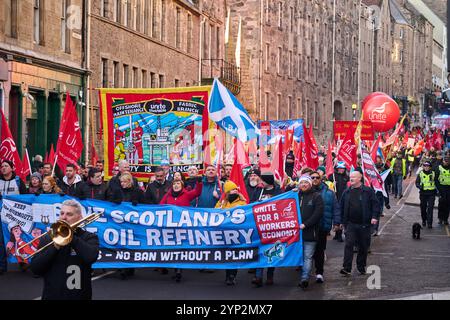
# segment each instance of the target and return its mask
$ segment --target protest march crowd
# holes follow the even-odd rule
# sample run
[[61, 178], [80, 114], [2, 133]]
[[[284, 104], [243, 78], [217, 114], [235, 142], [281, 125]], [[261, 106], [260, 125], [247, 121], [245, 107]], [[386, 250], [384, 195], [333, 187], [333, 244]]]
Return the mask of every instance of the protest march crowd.
[[[218, 208], [225, 209], [265, 200], [291, 190], [298, 192], [300, 206], [303, 249], [303, 266], [299, 268], [299, 287], [307, 289], [311, 274], [314, 270], [316, 283], [324, 283], [325, 252], [328, 237], [334, 235], [333, 240], [343, 243], [344, 257], [340, 273], [346, 276], [352, 275], [353, 254], [357, 252], [356, 267], [361, 276], [366, 273], [367, 256], [370, 250], [371, 238], [377, 236], [384, 209], [390, 209], [390, 197], [401, 199], [403, 195], [403, 180], [417, 173], [416, 185], [420, 192], [422, 226], [429, 228], [433, 227], [433, 210], [435, 198], [439, 196], [438, 225], [448, 225], [450, 202], [450, 157], [446, 141], [447, 133], [440, 130], [426, 130], [419, 127], [408, 129], [400, 124], [391, 136], [380, 134], [377, 141], [371, 145], [361, 141], [355, 142], [352, 135], [352, 145], [363, 144], [368, 151], [379, 174], [383, 179], [383, 188], [375, 190], [366, 174], [360, 152], [355, 153], [357, 158], [351, 159], [340, 155], [341, 148], [329, 144], [327, 151], [323, 146], [317, 153], [317, 164], [312, 166], [308, 156], [286, 148], [287, 152], [283, 155], [284, 173], [282, 178], [259, 163], [248, 167], [242, 182], [234, 178], [232, 163], [219, 168], [213, 165], [206, 165], [201, 176], [196, 166], [189, 167], [188, 173], [172, 172], [169, 161], [163, 161], [147, 184], [139, 182], [130, 172], [130, 165], [125, 159], [115, 163], [112, 171], [114, 176], [108, 182], [104, 181], [103, 161], [99, 160], [93, 165], [67, 165], [64, 173], [54, 169], [52, 163], [44, 161], [39, 154], [33, 158], [31, 178], [27, 185], [16, 176], [14, 164], [9, 160], [1, 160], [0, 195], [23, 194], [54, 194], [67, 195], [80, 199], [93, 199], [109, 201], [115, 203], [130, 202], [134, 205], [141, 204], [163, 204], [203, 208]], [[7, 256], [17, 250], [16, 235], [20, 226], [10, 224], [8, 228], [12, 240], [4, 244], [2, 235], [0, 242], [0, 275], [7, 271]], [[264, 282], [264, 269], [249, 270], [254, 276], [252, 284], [257, 287], [274, 284], [275, 268], [267, 268]], [[226, 270], [226, 285], [235, 285], [238, 270]], [[119, 270], [123, 279], [133, 276], [136, 270], [128, 268]], [[273, 163], [276, 152], [263, 152], [269, 163]], [[182, 281], [182, 269], [176, 269], [173, 279], [177, 282]], [[26, 270], [29, 266], [26, 260], [18, 260], [21, 269]], [[38, 276], [46, 274], [37, 267], [33, 268], [33, 259], [31, 268]], [[157, 268], [163, 274], [168, 274], [168, 268]]]

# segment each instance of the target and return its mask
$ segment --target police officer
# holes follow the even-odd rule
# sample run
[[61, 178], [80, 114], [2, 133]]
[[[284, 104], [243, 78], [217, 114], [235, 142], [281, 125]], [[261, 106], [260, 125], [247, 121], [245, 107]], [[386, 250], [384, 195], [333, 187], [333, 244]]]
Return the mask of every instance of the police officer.
[[422, 225], [425, 226], [427, 225], [430, 230], [432, 227], [433, 214], [434, 202], [435, 204], [436, 189], [435, 180], [436, 176], [435, 171], [431, 170], [431, 162], [426, 160], [423, 164], [423, 169], [417, 177], [416, 180], [416, 186], [420, 191], [420, 204], [422, 220]]
[[438, 188], [439, 194], [438, 217], [439, 221], [438, 223], [439, 225], [443, 224], [448, 225], [448, 221], [450, 209], [450, 155], [445, 155], [443, 161], [436, 171], [436, 179], [435, 179], [437, 190]]

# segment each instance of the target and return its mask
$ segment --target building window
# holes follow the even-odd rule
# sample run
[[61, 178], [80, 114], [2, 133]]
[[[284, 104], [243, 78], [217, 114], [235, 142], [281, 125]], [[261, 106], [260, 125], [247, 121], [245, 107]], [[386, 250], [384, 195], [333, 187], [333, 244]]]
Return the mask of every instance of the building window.
[[151, 0], [144, 0], [143, 4], [144, 8], [143, 6], [144, 19], [143, 22], [144, 34], [148, 35], [149, 33], [149, 22], [148, 24], [149, 16], [149, 11], [150, 5], [149, 7], [150, 1]]
[[267, 120], [269, 119], [268, 110], [269, 103], [270, 99], [270, 94], [269, 92], [265, 92], [264, 109], [264, 119]]
[[102, 86], [103, 88], [107, 88], [108, 86], [108, 60], [103, 58], [101, 59], [102, 69], [102, 76], [101, 74], [102, 80]]
[[43, 34], [44, 26], [44, 0], [33, 0], [34, 2], [33, 13], [33, 39], [35, 43], [40, 45], [44, 45], [44, 32]]
[[124, 88], [128, 88], [129, 86], [129, 66], [125, 64], [123, 66], [123, 86]]
[[118, 23], [121, 23], [121, 8], [122, 0], [114, 0], [114, 21]]
[[264, 67], [266, 72], [270, 71], [269, 70], [270, 53], [270, 44], [268, 43], [266, 43], [265, 48], [265, 54]]
[[179, 79], [175, 79], [174, 82], [175, 89], [176, 88], [180, 87], [179, 86], [180, 79], [179, 81]]
[[290, 32], [292, 33], [294, 30], [294, 17], [295, 19], [294, 12], [294, 8], [292, 7], [290, 7]]
[[133, 67], [132, 72], [133, 72], [132, 77], [132, 82], [131, 87], [136, 88], [139, 86], [138, 79], [138, 69], [137, 67]]
[[278, 28], [281, 29], [282, 29], [282, 25], [283, 11], [283, 4], [284, 3], [280, 2], [278, 4]]
[[301, 73], [302, 65], [301, 56], [302, 55], [298, 54], [298, 57], [297, 62], [298, 60], [297, 67], [297, 79], [301, 80]]
[[165, 28], [166, 10], [166, 2], [165, 0], [161, 0], [161, 37], [161, 41], [165, 41]]
[[322, 121], [323, 119], [322, 124], [322, 131], [326, 131], [327, 129], [326, 127], [327, 121], [325, 120], [327, 112], [326, 114], [326, 104], [323, 104], [322, 109]]
[[216, 35], [215, 39], [216, 47], [216, 59], [219, 59], [221, 56], [221, 52], [220, 47], [221, 49], [220, 40], [220, 35], [221, 33], [220, 28], [218, 25], [216, 28]]
[[277, 58], [277, 72], [280, 76], [281, 74], [281, 69], [282, 59], [281, 61], [282, 57], [282, 48], [280, 47], [278, 47]]
[[302, 110], [305, 120], [304, 118], [305, 124], [305, 126], [307, 122], [308, 124], [309, 114], [309, 99], [307, 99], [306, 102], [305, 108], [306, 109]]
[[135, 30], [141, 32], [142, 10], [142, 0], [135, 0], [137, 1], [136, 5], [135, 14]]
[[297, 104], [296, 108], [297, 112], [296, 117], [298, 118], [302, 118], [303, 116], [303, 112], [301, 102], [301, 98], [297, 98]]
[[151, 88], [157, 88], [157, 82], [156, 84], [157, 78], [157, 77], [155, 73], [151, 72], [150, 74], [151, 80], [150, 78], [151, 82]]
[[61, 48], [64, 52], [69, 53], [70, 53], [70, 39], [71, 31], [68, 27], [67, 16], [67, 12], [69, 4], [69, 0], [62, 0], [61, 3]]
[[292, 101], [292, 96], [288, 96], [287, 114], [287, 119], [291, 119], [291, 115]]
[[404, 35], [404, 29], [402, 28], [400, 28], [400, 37], [399, 35], [400, 39], [403, 39]]
[[175, 38], [176, 44], [176, 48], [179, 49], [181, 48], [181, 8], [177, 7], [176, 8], [176, 25], [175, 27], [176, 31]]
[[157, 38], [158, 34], [158, 24], [159, 22], [157, 12], [157, 0], [153, 0], [152, 5], [152, 36], [153, 38]]
[[159, 86], [160, 88], [164, 88], [164, 75], [159, 75]]
[[142, 88], [147, 88], [148, 84], [147, 73], [147, 71], [145, 70], [140, 71], [142, 72]]
[[270, 24], [270, 7], [269, 9], [270, 4], [270, 0], [265, 0], [264, 12], [265, 14], [265, 20], [266, 24]]
[[289, 51], [288, 60], [288, 75], [290, 79], [292, 76], [292, 68], [293, 64], [292, 57], [292, 51]]
[[281, 101], [281, 93], [277, 93], [276, 111], [276, 119], [279, 120], [280, 107]]
[[113, 63], [113, 82], [114, 82], [112, 86], [115, 88], [118, 88], [120, 86], [119, 79], [119, 72], [120, 74], [119, 66], [119, 62], [115, 61]]
[[188, 53], [192, 53], [192, 41], [193, 33], [192, 35], [193, 29], [192, 15], [190, 14], [188, 14], [187, 19], [187, 51]]
[[100, 13], [102, 17], [108, 17], [108, 4], [109, 0], [101, 0], [101, 4]]
[[18, 4], [18, 0], [6, 0], [5, 7], [6, 5], [5, 12], [6, 10], [5, 19], [5, 27], [6, 35], [12, 38], [17, 38], [17, 30]]
[[313, 125], [314, 129], [316, 129], [318, 128], [319, 120], [318, 103], [316, 100], [314, 104], [313, 116], [314, 122], [313, 120]]

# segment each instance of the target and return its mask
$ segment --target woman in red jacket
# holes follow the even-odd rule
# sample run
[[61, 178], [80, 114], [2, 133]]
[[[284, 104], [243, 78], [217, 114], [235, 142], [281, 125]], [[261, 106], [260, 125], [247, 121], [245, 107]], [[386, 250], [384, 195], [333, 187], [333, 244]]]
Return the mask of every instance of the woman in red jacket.
[[[197, 183], [195, 189], [189, 191], [188, 189], [184, 188], [184, 182], [178, 179], [173, 181], [172, 187], [161, 200], [160, 204], [166, 204], [180, 206], [190, 206], [190, 202], [194, 199], [200, 196], [202, 191], [202, 183], [200, 179]], [[175, 276], [174, 278], [176, 282], [180, 282], [182, 276], [181, 269], [175, 269]]]
[[194, 199], [200, 196], [202, 192], [202, 184], [201, 179], [197, 184], [195, 189], [189, 191], [184, 188], [184, 182], [181, 180], [173, 180], [172, 187], [161, 200], [160, 204], [167, 204], [179, 206], [190, 206], [190, 202]]

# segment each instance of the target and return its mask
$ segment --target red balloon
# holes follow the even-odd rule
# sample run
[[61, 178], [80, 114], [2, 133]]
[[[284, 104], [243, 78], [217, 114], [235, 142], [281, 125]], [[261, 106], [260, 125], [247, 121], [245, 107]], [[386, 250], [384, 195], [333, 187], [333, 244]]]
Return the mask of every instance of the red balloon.
[[374, 92], [370, 94], [365, 97], [361, 104], [362, 108], [362, 110], [367, 102], [368, 101], [372, 98], [379, 95], [384, 95], [388, 97], [389, 97], [388, 95], [382, 92]]
[[384, 95], [376, 95], [367, 101], [362, 112], [363, 112], [363, 120], [371, 121], [373, 124], [373, 129], [377, 132], [384, 132], [388, 131], [394, 127], [398, 121], [400, 117], [400, 109], [397, 103], [393, 99], [388, 96]]

